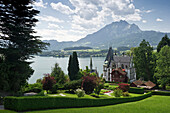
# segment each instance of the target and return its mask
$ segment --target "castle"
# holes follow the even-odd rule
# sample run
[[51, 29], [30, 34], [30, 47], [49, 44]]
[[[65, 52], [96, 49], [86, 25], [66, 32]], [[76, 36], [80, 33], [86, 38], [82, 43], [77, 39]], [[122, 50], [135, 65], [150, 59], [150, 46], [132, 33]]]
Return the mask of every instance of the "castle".
[[119, 78], [113, 78], [115, 77], [113, 73], [116, 69], [119, 73], [126, 73], [125, 75], [127, 76], [124, 76], [125, 78], [128, 77], [128, 80], [132, 82], [132, 81], [136, 80], [136, 76], [135, 69], [133, 66], [132, 59], [134, 57], [126, 56], [128, 55], [118, 56], [113, 54], [113, 52], [112, 47], [110, 47], [106, 58], [103, 65], [103, 77], [104, 77], [106, 81], [112, 81], [117, 82], [113, 80], [116, 80], [120, 82], [123, 82], [121, 81], [122, 77], [120, 74]]

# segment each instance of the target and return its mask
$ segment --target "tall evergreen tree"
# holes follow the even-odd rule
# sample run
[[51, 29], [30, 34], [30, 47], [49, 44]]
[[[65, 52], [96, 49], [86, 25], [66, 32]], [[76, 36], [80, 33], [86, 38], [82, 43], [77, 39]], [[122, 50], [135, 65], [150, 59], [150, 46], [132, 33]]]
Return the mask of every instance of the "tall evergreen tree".
[[58, 63], [56, 63], [55, 66], [52, 71], [51, 76], [55, 77], [56, 83], [61, 84], [59, 85], [63, 85], [66, 81], [66, 77], [64, 73], [61, 68], [60, 68]]
[[136, 48], [134, 48], [133, 59], [133, 61], [135, 65], [136, 70], [137, 78], [138, 79], [142, 77], [145, 80], [151, 80], [152, 82], [153, 78], [154, 70], [154, 64], [155, 66], [152, 53], [153, 49], [147, 41], [143, 40], [140, 44], [140, 46]]
[[163, 46], [164, 47], [166, 45], [170, 46], [170, 40], [167, 35], [166, 33], [165, 35], [159, 43], [157, 47], [157, 52], [159, 52]]
[[73, 62], [74, 74], [77, 74], [79, 71], [79, 64], [77, 54], [76, 52], [73, 52], [73, 60], [72, 58]]
[[76, 80], [80, 78], [79, 75], [79, 64], [77, 56], [77, 53], [75, 52], [73, 52], [73, 55], [70, 55], [68, 67], [68, 73], [70, 80]]
[[27, 59], [31, 58], [31, 55], [36, 54], [42, 50], [43, 48], [44, 50], [46, 44], [39, 40], [40, 37], [34, 35], [35, 32], [33, 28], [36, 24], [35, 24], [38, 20], [34, 17], [40, 12], [36, 10], [29, 4], [32, 4], [34, 0], [0, 0], [0, 56], [4, 56], [3, 63], [0, 64], [0, 81], [2, 81], [0, 84], [0, 90], [17, 91], [19, 90], [21, 86], [25, 84], [27, 79], [33, 74], [33, 71], [29, 65], [30, 63], [26, 61]]

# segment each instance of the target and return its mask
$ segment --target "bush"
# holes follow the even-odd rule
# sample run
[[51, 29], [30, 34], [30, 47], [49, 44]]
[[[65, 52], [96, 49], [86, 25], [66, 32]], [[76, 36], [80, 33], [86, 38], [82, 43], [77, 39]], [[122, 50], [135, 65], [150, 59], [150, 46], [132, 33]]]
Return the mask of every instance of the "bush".
[[22, 89], [22, 92], [26, 93], [29, 92], [33, 92], [38, 93], [42, 91], [42, 84], [40, 83], [35, 83], [33, 84], [29, 84]]
[[120, 89], [124, 92], [128, 91], [130, 87], [129, 84], [121, 83], [119, 84], [117, 85], [119, 85], [119, 89]]
[[131, 87], [130, 87], [128, 91], [129, 93], [133, 93], [142, 94], [144, 93], [144, 88]]
[[44, 91], [43, 89], [41, 92], [35, 95], [36, 96], [45, 96]]
[[122, 90], [118, 89], [115, 89], [113, 93], [115, 97], [119, 97], [122, 96]]
[[141, 96], [136, 97], [120, 98], [110, 98], [104, 99], [96, 98], [98, 99], [81, 98], [77, 98], [59, 97], [41, 96], [23, 97], [5, 97], [4, 101], [4, 105], [5, 109], [7, 109], [14, 110], [19, 112], [31, 110], [51, 109], [62, 108], [85, 107], [100, 106], [107, 105], [120, 104], [118, 103], [132, 102], [140, 100], [151, 96], [153, 94], [151, 93], [146, 93], [148, 94], [144, 94]]
[[81, 89], [77, 89], [75, 92], [78, 97], [84, 97], [85, 93], [85, 91]]
[[75, 80], [68, 82], [64, 84], [64, 88], [67, 90], [71, 90], [69, 89], [75, 90], [79, 88], [81, 88], [82, 83], [82, 79], [78, 79], [80, 80]]
[[91, 94], [94, 90], [94, 89], [96, 86], [96, 79], [98, 79], [94, 76], [89, 77], [91, 76], [84, 76], [83, 79], [82, 84], [83, 90], [84, 90], [86, 94]]
[[100, 82], [99, 82], [95, 88], [94, 92], [99, 95], [102, 88], [104, 88], [104, 83]]
[[128, 92], [123, 92], [122, 96], [123, 95], [125, 97], [130, 96]]
[[48, 74], [44, 77], [44, 78], [42, 82], [43, 86], [43, 89], [49, 91], [50, 90], [51, 91], [53, 87], [53, 86], [56, 82], [54, 77], [53, 77]]
[[58, 85], [58, 83], [54, 84], [51, 90], [52, 94], [53, 94], [57, 93]]

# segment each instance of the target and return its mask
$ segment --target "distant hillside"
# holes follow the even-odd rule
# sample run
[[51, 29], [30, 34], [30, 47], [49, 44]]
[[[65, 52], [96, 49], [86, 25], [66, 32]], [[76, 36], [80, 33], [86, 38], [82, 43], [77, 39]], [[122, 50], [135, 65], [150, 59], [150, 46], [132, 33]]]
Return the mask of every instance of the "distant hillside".
[[90, 49], [94, 49], [90, 47], [79, 46], [77, 47], [70, 47], [64, 48], [65, 52], [67, 50], [79, 50]]
[[[156, 46], [165, 34], [165, 33], [153, 31], [142, 31], [138, 26], [134, 24], [130, 24], [125, 21], [121, 21], [117, 22], [114, 22], [108, 25], [107, 25], [98, 31], [92, 34], [90, 34], [83, 38], [75, 42], [69, 41], [71, 42], [57, 42], [56, 40], [52, 40], [46, 41], [48, 40], [44, 41], [47, 42], [51, 44], [49, 50], [59, 50], [68, 47], [82, 46], [86, 46], [94, 48], [105, 49], [109, 47], [107, 46], [118, 47], [122, 46], [129, 47], [133, 47], [138, 46], [140, 42], [144, 39], [149, 42], [152, 46]], [[167, 34], [170, 38], [170, 33], [168, 33]]]

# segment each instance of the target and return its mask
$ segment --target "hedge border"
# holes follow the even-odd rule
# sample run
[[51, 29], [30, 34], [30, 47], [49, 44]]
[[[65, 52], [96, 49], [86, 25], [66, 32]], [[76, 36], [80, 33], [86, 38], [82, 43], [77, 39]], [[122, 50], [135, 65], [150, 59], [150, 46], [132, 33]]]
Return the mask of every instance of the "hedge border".
[[152, 94], [151, 92], [148, 93], [144, 94], [141, 96], [134, 97], [118, 98], [98, 99], [81, 98], [77, 98], [59, 97], [46, 97], [41, 96], [29, 97], [5, 97], [4, 104], [5, 109], [13, 110], [18, 112], [34, 110], [50, 109], [63, 108], [68, 108], [85, 107], [89, 107], [100, 106], [111, 105], [123, 103], [130, 102], [132, 102], [144, 99], [153, 95]]
[[170, 92], [160, 91], [151, 91], [152, 93], [152, 95], [161, 95], [166, 96], [170, 96]]
[[131, 93], [144, 94], [144, 88], [131, 87], [130, 87], [128, 91], [130, 93]]

